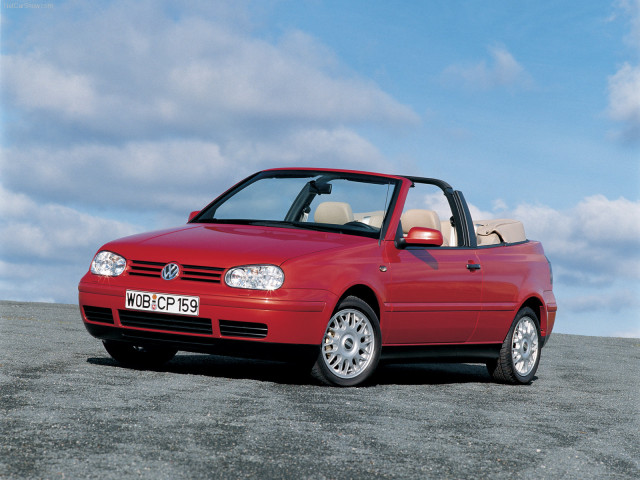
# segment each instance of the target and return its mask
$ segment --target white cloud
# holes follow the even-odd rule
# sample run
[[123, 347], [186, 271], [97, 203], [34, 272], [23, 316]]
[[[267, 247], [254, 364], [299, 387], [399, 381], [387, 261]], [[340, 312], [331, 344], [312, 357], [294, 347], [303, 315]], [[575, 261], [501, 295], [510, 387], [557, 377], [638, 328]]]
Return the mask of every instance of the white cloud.
[[638, 291], [634, 292], [627, 288], [620, 291], [612, 292], [603, 295], [585, 294], [566, 299], [563, 304], [563, 307], [571, 311], [581, 313], [581, 312], [604, 311], [614, 313], [618, 313], [629, 310], [636, 311], [640, 308], [640, 298], [638, 298]]
[[445, 69], [442, 76], [444, 82], [457, 84], [471, 90], [489, 90], [502, 87], [519, 88], [530, 88], [533, 83], [531, 76], [504, 46], [494, 46], [489, 49], [491, 60], [489, 64], [484, 60], [474, 64], [454, 64]]
[[88, 268], [93, 255], [100, 246], [110, 240], [140, 232], [140, 227], [129, 223], [97, 217], [56, 203], [37, 203], [24, 194], [11, 192], [0, 186], [0, 281], [0, 299], [73, 303], [77, 297], [77, 283]]
[[38, 204], [23, 194], [12, 192], [0, 187], [0, 222], [3, 226], [0, 234], [1, 256], [6, 259], [30, 263], [39, 262], [61, 264], [83, 262], [87, 262], [97, 247], [109, 240], [138, 232], [140, 228], [127, 223], [96, 217], [62, 205], [50, 203]]
[[4, 87], [13, 98], [17, 105], [30, 111], [40, 109], [57, 112], [63, 116], [81, 119], [95, 113], [96, 101], [96, 94], [93, 89], [91, 79], [87, 75], [63, 71], [59, 68], [46, 62], [31, 58], [10, 55], [1, 57], [3, 73], [2, 78]]
[[[608, 113], [611, 119], [622, 125], [622, 131], [614, 133], [617, 138], [634, 143], [640, 141], [640, 65], [625, 62], [614, 75], [608, 76], [608, 88], [609, 102]], [[635, 55], [640, 54], [640, 0], [623, 0], [618, 3], [619, 10], [629, 19], [630, 31], [626, 39]]]
[[290, 133], [277, 142], [267, 141], [246, 142], [230, 144], [226, 151], [229, 155], [240, 160], [242, 164], [250, 165], [295, 166], [320, 166], [338, 168], [348, 166], [355, 169], [370, 170], [388, 170], [391, 166], [375, 146], [351, 130], [343, 127], [338, 127], [334, 129], [301, 129]]
[[629, 33], [625, 39], [628, 44], [633, 48], [640, 51], [640, 0], [621, 0], [617, 2], [619, 10], [629, 19], [630, 30]]
[[204, 205], [232, 178], [249, 170], [223, 157], [217, 144], [200, 141], [177, 140], [152, 142], [130, 142], [120, 147], [107, 145], [79, 145], [66, 148], [36, 147], [24, 149], [12, 148], [4, 152], [1, 166], [5, 186], [39, 199], [47, 199], [62, 203], [68, 202], [103, 207], [126, 207], [130, 210], [178, 213]]
[[[297, 45], [298, 51], [292, 53], [260, 40], [248, 39], [225, 33], [224, 38], [213, 40], [219, 44], [219, 50], [213, 50], [185, 61], [176, 62], [168, 74], [168, 86], [174, 98], [181, 98], [184, 104], [202, 111], [204, 120], [209, 116], [204, 111], [223, 112], [234, 117], [250, 117], [322, 122], [349, 121], [371, 121], [414, 122], [418, 117], [408, 108], [400, 105], [376, 86], [361, 79], [327, 74], [324, 69], [324, 61], [318, 58], [317, 50], [324, 50], [314, 45], [314, 41], [305, 35], [305, 42]], [[300, 50], [308, 50], [310, 55], [305, 55]]]
[[131, 211], [143, 211], [160, 215], [173, 214], [186, 218], [187, 213], [206, 204], [231, 185], [246, 176], [266, 167], [295, 166], [346, 166], [363, 169], [384, 169], [389, 166], [377, 149], [367, 141], [349, 129], [339, 127], [333, 130], [319, 129], [301, 129], [279, 138], [252, 141], [245, 138], [230, 141], [222, 147], [216, 143], [198, 140], [177, 140], [129, 142], [121, 146], [101, 145], [78, 145], [61, 148], [44, 147], [12, 148], [3, 150], [0, 165], [4, 185], [12, 190], [25, 193], [34, 198], [112, 208], [119, 206]]
[[609, 100], [609, 114], [612, 119], [625, 125], [622, 135], [625, 139], [632, 140], [640, 140], [640, 66], [632, 66], [627, 62], [613, 75], [608, 78]]
[[11, 55], [2, 57], [3, 84], [5, 104], [29, 118], [29, 134], [48, 132], [51, 140], [65, 138], [70, 130], [90, 136], [126, 139], [154, 138], [186, 134], [209, 140], [236, 135], [241, 130], [250, 130], [254, 136], [311, 126], [324, 128], [347, 123], [416, 123], [420, 119], [409, 107], [398, 102], [369, 80], [359, 77], [342, 64], [329, 49], [310, 36], [300, 32], [286, 32], [281, 39], [270, 42], [252, 35], [243, 25], [231, 24], [206, 11], [200, 16], [185, 14], [175, 17], [155, 5], [114, 2], [103, 8], [80, 10], [85, 15], [79, 23], [73, 17], [80, 14], [60, 7], [52, 11], [49, 23], [40, 25], [30, 34], [24, 47]]

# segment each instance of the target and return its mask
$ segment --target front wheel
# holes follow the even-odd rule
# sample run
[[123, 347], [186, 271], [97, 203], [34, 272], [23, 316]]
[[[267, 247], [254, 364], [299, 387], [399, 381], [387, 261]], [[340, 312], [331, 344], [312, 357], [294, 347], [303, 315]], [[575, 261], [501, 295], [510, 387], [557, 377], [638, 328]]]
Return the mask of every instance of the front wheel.
[[502, 345], [499, 358], [487, 363], [487, 367], [494, 380], [502, 383], [521, 384], [527, 384], [531, 382], [537, 370], [539, 364], [541, 351], [539, 322], [535, 313], [530, 307], [524, 307], [519, 311], [514, 320], [507, 336]]
[[157, 346], [142, 345], [138, 345], [111, 340], [103, 340], [103, 344], [108, 353], [117, 361], [123, 365], [136, 368], [151, 368], [161, 366], [172, 359], [177, 353], [176, 349]]
[[381, 345], [381, 338], [379, 322], [376, 314], [368, 304], [359, 298], [351, 296], [341, 301], [326, 328], [318, 358], [312, 370], [312, 375], [325, 384], [339, 386], [356, 386], [368, 379], [376, 369], [380, 357]]

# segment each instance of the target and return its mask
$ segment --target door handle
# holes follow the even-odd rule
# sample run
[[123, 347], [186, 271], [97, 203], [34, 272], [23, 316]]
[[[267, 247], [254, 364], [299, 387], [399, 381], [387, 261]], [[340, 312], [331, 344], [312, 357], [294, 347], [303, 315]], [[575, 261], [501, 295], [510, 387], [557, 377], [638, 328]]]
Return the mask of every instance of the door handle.
[[468, 263], [466, 266], [467, 269], [471, 271], [479, 270], [481, 269], [481, 265], [480, 264], [472, 263]]

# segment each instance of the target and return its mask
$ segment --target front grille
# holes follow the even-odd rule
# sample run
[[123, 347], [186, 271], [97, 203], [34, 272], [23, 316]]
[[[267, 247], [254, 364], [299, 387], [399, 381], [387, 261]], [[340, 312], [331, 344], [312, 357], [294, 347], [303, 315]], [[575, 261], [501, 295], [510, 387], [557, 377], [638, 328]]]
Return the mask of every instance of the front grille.
[[194, 281], [216, 283], [221, 283], [221, 275], [224, 270], [223, 268], [202, 266], [182, 265], [183, 270], [178, 278], [185, 281]]
[[[204, 266], [186, 265], [181, 265], [180, 274], [177, 278], [179, 280], [214, 283], [218, 284], [221, 283], [221, 276], [224, 268]], [[129, 275], [134, 276], [140, 276], [160, 278], [162, 270], [167, 263], [135, 260], [131, 260], [130, 266]]]
[[129, 275], [136, 276], [140, 276], [155, 277], [160, 278], [162, 269], [167, 263], [152, 262], [132, 260], [130, 267]]
[[268, 331], [267, 324], [247, 322], [242, 322], [223, 320], [219, 321], [220, 332], [222, 336], [233, 337], [258, 338], [266, 338]]
[[123, 310], [119, 310], [120, 321], [123, 326], [161, 330], [185, 333], [212, 334], [212, 326], [211, 319], [197, 317], [167, 314], [162, 314], [150, 312]]
[[110, 308], [106, 308], [90, 306], [84, 306], [83, 308], [86, 318], [90, 321], [94, 322], [110, 324], [114, 324], [114, 320], [112, 311]]

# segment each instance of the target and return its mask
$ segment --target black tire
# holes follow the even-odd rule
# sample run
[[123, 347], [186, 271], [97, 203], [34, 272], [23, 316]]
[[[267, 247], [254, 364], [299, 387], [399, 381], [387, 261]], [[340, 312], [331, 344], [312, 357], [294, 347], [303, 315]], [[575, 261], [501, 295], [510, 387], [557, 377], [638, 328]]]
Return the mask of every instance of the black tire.
[[379, 319], [371, 307], [361, 299], [354, 296], [349, 296], [342, 300], [336, 308], [327, 325], [318, 357], [311, 371], [312, 376], [327, 385], [346, 387], [359, 385], [369, 379], [377, 367], [379, 361], [381, 349], [381, 337]]
[[166, 347], [143, 345], [139, 345], [111, 340], [103, 340], [103, 344], [107, 352], [119, 363], [127, 367], [142, 368], [152, 368], [162, 366], [173, 358], [176, 354], [178, 350]]
[[537, 316], [531, 308], [525, 307], [518, 312], [502, 345], [498, 359], [487, 362], [488, 371], [495, 381], [502, 383], [515, 384], [528, 384], [534, 379], [540, 360], [542, 346], [541, 341], [539, 321]]

